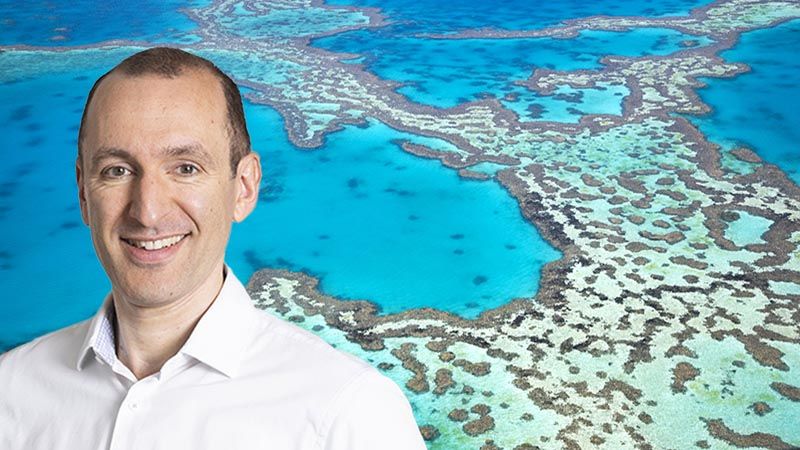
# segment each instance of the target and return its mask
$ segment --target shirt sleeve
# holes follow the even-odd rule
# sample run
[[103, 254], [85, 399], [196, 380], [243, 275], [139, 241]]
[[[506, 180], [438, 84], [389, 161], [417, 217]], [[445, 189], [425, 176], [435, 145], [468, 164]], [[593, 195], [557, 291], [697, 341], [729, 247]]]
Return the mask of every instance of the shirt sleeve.
[[425, 450], [425, 445], [408, 401], [402, 391], [393, 381], [374, 370], [368, 370], [360, 376], [339, 398], [337, 411], [325, 436], [322, 448], [326, 450]]

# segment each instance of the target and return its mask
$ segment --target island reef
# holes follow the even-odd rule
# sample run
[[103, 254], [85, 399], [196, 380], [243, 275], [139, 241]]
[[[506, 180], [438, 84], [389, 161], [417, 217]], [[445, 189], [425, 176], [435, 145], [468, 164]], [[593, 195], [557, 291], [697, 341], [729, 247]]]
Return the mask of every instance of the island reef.
[[[346, 62], [359, 55], [335, 53], [311, 46], [312, 39], [352, 30], [383, 27], [391, 21], [378, 9], [326, 5], [317, 1], [283, 1], [274, 3], [222, 1], [184, 12], [198, 24], [197, 41], [180, 47], [214, 60], [245, 89], [248, 101], [273, 107], [285, 118], [285, 131], [294, 145], [317, 152], [327, 134], [374, 119], [395, 129], [449, 142], [452, 152], [402, 141], [405, 152], [437, 160], [466, 178], [499, 182], [518, 201], [522, 213], [563, 256], [544, 267], [536, 297], [519, 298], [470, 320], [428, 307], [384, 315], [370, 299], [341, 301], [320, 291], [319, 280], [305, 273], [267, 268], [256, 273], [247, 286], [257, 306], [322, 336], [333, 345], [366, 359], [404, 388], [430, 449], [645, 448], [799, 448], [800, 438], [800, 189], [780, 168], [762, 161], [752, 149], [737, 148], [733, 165], [723, 162], [722, 152], [684, 116], [711, 112], [696, 93], [707, 78], [734, 77], [749, 70], [746, 64], [726, 62], [719, 54], [735, 45], [742, 33], [772, 27], [800, 17], [800, 4], [791, 0], [718, 0], [685, 15], [653, 18], [598, 16], [570, 20], [548, 28], [516, 31], [485, 28], [422, 36], [431, 39], [574, 38], [586, 30], [623, 31], [640, 28], [672, 29], [709, 42], [686, 41], [681, 50], [662, 56], [603, 57], [600, 70], [561, 71], [539, 68], [518, 85], [542, 95], [553, 95], [559, 87], [586, 88], [627, 87], [621, 114], [584, 114], [577, 123], [521, 119], [492, 96], [445, 109], [415, 103], [397, 92], [399, 83], [378, 78], [362, 64]], [[99, 61], [115, 61], [154, 42], [110, 41], [85, 46], [63, 47], [8, 46], [0, 48], [4, 82], [64, 67], [96, 66]], [[760, 227], [754, 238], [740, 228]]]

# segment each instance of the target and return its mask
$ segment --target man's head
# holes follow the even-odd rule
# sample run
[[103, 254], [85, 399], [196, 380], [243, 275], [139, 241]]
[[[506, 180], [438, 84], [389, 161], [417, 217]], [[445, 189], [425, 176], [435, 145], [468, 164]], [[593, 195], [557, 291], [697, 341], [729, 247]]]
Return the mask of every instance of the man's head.
[[238, 94], [231, 94], [220, 79], [226, 77], [207, 61], [173, 49], [151, 49], [131, 57], [97, 81], [85, 109], [81, 128], [79, 157], [76, 167], [82, 218], [89, 225], [96, 251], [113, 285], [115, 300], [123, 300], [142, 307], [164, 305], [200, 294], [215, 295], [221, 273], [232, 222], [243, 220], [255, 207], [261, 175], [258, 155], [251, 152], [243, 118], [231, 120], [231, 111], [241, 116], [242, 106]]
[[82, 161], [83, 147], [87, 117], [87, 113], [96, 91], [105, 78], [115, 73], [133, 77], [147, 75], [158, 75], [167, 78], [174, 78], [189, 70], [205, 70], [215, 76], [219, 82], [225, 97], [228, 123], [228, 132], [230, 140], [230, 158], [231, 170], [235, 174], [238, 163], [241, 158], [251, 152], [251, 146], [249, 134], [247, 130], [240, 93], [235, 83], [223, 72], [210, 61], [179, 49], [163, 47], [156, 47], [139, 52], [127, 58], [97, 80], [89, 92], [80, 125], [78, 143], [78, 159]]

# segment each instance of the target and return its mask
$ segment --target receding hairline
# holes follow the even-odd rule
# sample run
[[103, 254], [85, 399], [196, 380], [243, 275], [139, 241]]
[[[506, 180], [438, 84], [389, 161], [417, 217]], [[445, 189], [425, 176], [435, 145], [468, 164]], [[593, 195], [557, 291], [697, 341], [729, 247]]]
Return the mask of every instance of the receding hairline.
[[225, 126], [229, 139], [230, 164], [233, 175], [240, 159], [252, 152], [249, 134], [246, 124], [241, 96], [237, 86], [230, 77], [209, 60], [179, 49], [164, 47], [155, 47], [131, 55], [97, 79], [87, 97], [80, 124], [78, 140], [78, 162], [83, 163], [83, 147], [90, 108], [93, 106], [95, 93], [108, 79], [113, 77], [136, 78], [149, 76], [166, 79], [176, 79], [191, 73], [207, 74], [216, 80], [225, 105]]
[[[120, 71], [111, 70], [100, 78], [98, 80], [97, 84], [91, 93], [91, 97], [87, 97], [87, 102], [85, 106], [85, 111], [95, 107], [97, 102], [98, 93], [102, 90], [102, 95], [107, 96], [109, 92], [108, 90], [114, 87], [113, 84], [123, 83], [129, 80], [135, 81], [149, 78], [156, 80], [176, 81], [177, 82], [192, 77], [203, 82], [202, 93], [208, 95], [213, 89], [216, 93], [215, 106], [221, 106], [223, 115], [227, 114], [227, 108], [224, 87], [220, 78], [212, 71], [202, 68], [191, 68], [183, 69], [179, 74], [169, 76], [150, 72], [144, 73], [130, 74]], [[227, 124], [230, 125], [228, 118], [224, 117]], [[216, 88], [211, 87], [213, 84]]]
[[[123, 71], [117, 66], [101, 76], [91, 90], [86, 102], [83, 113], [81, 132], [79, 134], [79, 156], [81, 151], [82, 141], [85, 137], [85, 132], [84, 128], [88, 124], [90, 116], [90, 110], [96, 107], [98, 93], [102, 90], [106, 90], [110, 88], [109, 83], [135, 79], [152, 78], [166, 80], [178, 80], [193, 75], [207, 75], [214, 80], [217, 87], [217, 92], [223, 104], [223, 114], [227, 113], [227, 108], [223, 84], [221, 79], [211, 70], [203, 67], [191, 67], [183, 68], [180, 72], [168, 75], [155, 72], [145, 72], [130, 74]], [[230, 121], [226, 116], [224, 121], [229, 133], [231, 126]], [[107, 91], [102, 93], [107, 96]]]

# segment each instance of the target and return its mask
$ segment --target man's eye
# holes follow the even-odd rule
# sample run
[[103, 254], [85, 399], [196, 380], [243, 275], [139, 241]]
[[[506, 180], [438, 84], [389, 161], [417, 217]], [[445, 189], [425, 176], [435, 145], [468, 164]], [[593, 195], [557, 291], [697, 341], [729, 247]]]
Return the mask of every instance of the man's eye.
[[130, 174], [130, 170], [124, 167], [120, 166], [113, 166], [103, 170], [102, 174], [107, 177], [114, 178], [118, 178], [123, 177]]
[[182, 175], [193, 175], [199, 172], [199, 170], [195, 165], [191, 164], [181, 164], [177, 169], [179, 174]]

